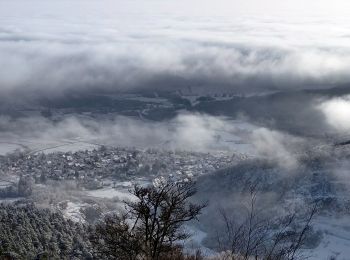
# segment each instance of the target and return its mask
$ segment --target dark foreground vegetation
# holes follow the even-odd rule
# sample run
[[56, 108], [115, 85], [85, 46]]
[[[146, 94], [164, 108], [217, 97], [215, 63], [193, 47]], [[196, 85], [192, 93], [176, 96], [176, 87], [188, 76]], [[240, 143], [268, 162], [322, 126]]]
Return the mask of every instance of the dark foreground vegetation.
[[0, 247], [2, 259], [92, 259], [91, 250], [91, 245], [88, 239], [86, 226], [74, 222], [70, 220], [66, 220], [60, 212], [53, 212], [48, 209], [38, 209], [33, 204], [18, 202], [10, 205], [0, 204]]
[[273, 223], [261, 220], [255, 204], [257, 194], [253, 186], [250, 193], [251, 199], [246, 220], [239, 225], [223, 211], [221, 216], [226, 224], [226, 231], [222, 234], [217, 235], [218, 248], [221, 253], [215, 256], [208, 256], [197, 250], [185, 250], [184, 241], [191, 236], [184, 224], [193, 221], [198, 221], [198, 217], [206, 205], [191, 202], [191, 197], [196, 193], [195, 184], [190, 182], [174, 183], [164, 182], [156, 186], [135, 186], [131, 192], [134, 196], [133, 200], [125, 201], [125, 211], [121, 213], [108, 213], [97, 223], [93, 225], [78, 223], [68, 220], [59, 212], [37, 208], [31, 203], [18, 201], [11, 204], [0, 204], [0, 247], [1, 259], [105, 259], [138, 260], [162, 260], [237, 259], [282, 259], [299, 259], [304, 258], [300, 253], [311, 227], [311, 221], [316, 211], [316, 207], [312, 208], [303, 221], [295, 214], [289, 215], [277, 222]]

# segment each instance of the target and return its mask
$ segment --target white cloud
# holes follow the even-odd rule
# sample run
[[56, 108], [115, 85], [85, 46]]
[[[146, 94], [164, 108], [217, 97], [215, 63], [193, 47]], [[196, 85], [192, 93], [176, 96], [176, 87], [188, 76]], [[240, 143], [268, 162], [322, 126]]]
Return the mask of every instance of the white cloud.
[[[40, 117], [34, 116], [27, 118], [12, 119], [8, 117], [0, 117], [0, 141], [9, 142], [16, 142], [23, 139], [28, 140], [32, 143], [39, 143], [66, 142], [61, 140], [67, 140], [71, 142], [78, 141], [84, 141], [108, 145], [140, 147], [145, 148], [149, 147], [198, 151], [236, 150], [233, 143], [230, 148], [225, 139], [240, 138], [244, 138], [243, 131], [250, 131], [249, 127], [255, 127], [248, 124], [237, 125], [231, 121], [227, 121], [223, 118], [199, 114], [181, 114], [172, 120], [163, 122], [152, 122], [139, 120], [118, 116], [113, 120], [97, 120], [86, 118], [81, 118], [70, 116], [56, 122]], [[224, 133], [226, 137], [219, 136]]]
[[279, 166], [286, 169], [293, 169], [298, 166], [298, 160], [295, 151], [296, 146], [298, 146], [303, 143], [302, 139], [294, 137], [293, 136], [276, 131], [265, 128], [258, 128], [252, 132], [251, 139], [252, 137], [252, 142], [256, 150], [257, 154], [265, 158], [270, 161], [278, 163]]
[[[0, 4], [0, 68], [0, 91], [18, 90], [23, 91], [45, 90], [50, 93], [59, 93], [67, 89], [92, 88], [108, 88], [119, 90], [134, 88], [148, 88], [157, 84], [162, 88], [182, 84], [166, 84], [179, 78], [188, 85], [196, 85], [211, 89], [223, 87], [235, 91], [235, 87], [257, 90], [272, 87], [281, 89], [311, 87], [319, 87], [320, 84], [329, 86], [349, 81], [350, 55], [348, 27], [349, 16], [331, 14], [314, 16], [309, 14], [296, 15], [272, 14], [272, 10], [279, 10], [281, 6], [280, 1], [269, 1], [263, 4], [259, 1], [253, 0], [242, 5], [241, 1], [162, 1], [109, 1], [41, 1], [37, 0], [21, 1], [2, 0]], [[329, 7], [336, 4], [325, 1], [315, 4], [302, 2], [307, 5]], [[267, 13], [263, 15], [249, 12], [259, 7]], [[293, 0], [283, 4], [299, 7]], [[312, 12], [314, 6], [307, 9]]]
[[343, 96], [345, 97], [335, 98], [325, 101], [318, 105], [318, 109], [322, 111], [325, 117], [328, 124], [340, 133], [342, 133], [349, 134], [350, 130], [350, 96]]

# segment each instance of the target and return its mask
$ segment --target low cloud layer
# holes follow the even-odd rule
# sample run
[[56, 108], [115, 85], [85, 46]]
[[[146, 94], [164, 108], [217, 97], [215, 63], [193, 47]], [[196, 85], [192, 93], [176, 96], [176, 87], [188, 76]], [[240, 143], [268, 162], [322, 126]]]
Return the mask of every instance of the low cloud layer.
[[[199, 151], [220, 150], [231, 150], [230, 145], [226, 144], [226, 139], [245, 137], [244, 133], [250, 131], [249, 127], [254, 126], [243, 123], [231, 123], [222, 118], [196, 114], [182, 114], [170, 121], [157, 123], [138, 120], [120, 116], [117, 117], [113, 120], [104, 121], [85, 118], [69, 117], [55, 123], [42, 117], [35, 117], [16, 119], [14, 120], [8, 117], [0, 117], [1, 141], [18, 140], [30, 140], [31, 142], [48, 143], [48, 148], [52, 142], [78, 141], [115, 146], [133, 146], [143, 148], [153, 147], [162, 149], [164, 148]], [[220, 136], [223, 132], [227, 134], [224, 137]]]
[[[235, 2], [218, 5], [207, 2], [205, 11], [196, 13], [189, 11], [195, 3], [162, 4], [158, 1], [153, 1], [147, 6], [139, 1], [77, 1], [73, 3], [66, 1], [52, 1], [48, 2], [33, 0], [24, 2], [4, 0], [0, 4], [0, 14], [2, 18], [0, 29], [0, 92], [2, 96], [7, 95], [22, 97], [45, 95], [49, 96], [60, 95], [70, 91], [130, 91], [150, 89], [173, 90], [190, 86], [199, 91], [216, 92], [224, 91], [239, 92], [264, 92], [270, 90], [284, 90], [308, 88], [327, 88], [335, 85], [349, 82], [350, 52], [345, 17], [305, 15], [301, 17], [291, 15], [287, 18], [281, 14], [267, 17], [247, 12], [228, 13], [219, 8], [224, 6], [228, 9], [238, 9], [239, 5]], [[222, 16], [216, 16], [212, 13], [218, 7]]]
[[292, 169], [296, 168], [298, 165], [298, 159], [295, 152], [297, 151], [297, 145], [300, 149], [304, 142], [302, 139], [294, 137], [293, 136], [276, 131], [264, 128], [258, 128], [252, 132], [252, 142], [258, 154], [269, 161], [277, 163], [281, 168]]
[[240, 153], [267, 159], [285, 168], [292, 168], [297, 166], [297, 158], [294, 153], [300, 148], [303, 140], [281, 132], [259, 127], [247, 122], [238, 120], [231, 120], [221, 117], [217, 117], [201, 114], [190, 114], [184, 113], [167, 122], [150, 122], [118, 116], [113, 120], [92, 120], [87, 118], [69, 117], [56, 122], [40, 117], [21, 118], [15, 120], [8, 117], [0, 117], [0, 141], [2, 145], [18, 143], [28, 147], [32, 151], [53, 151], [58, 147], [69, 148], [72, 143], [79, 143], [84, 150], [84, 144], [98, 144], [110, 146], [130, 146], [142, 148], [174, 149], [203, 152], [214, 152], [223, 151]]

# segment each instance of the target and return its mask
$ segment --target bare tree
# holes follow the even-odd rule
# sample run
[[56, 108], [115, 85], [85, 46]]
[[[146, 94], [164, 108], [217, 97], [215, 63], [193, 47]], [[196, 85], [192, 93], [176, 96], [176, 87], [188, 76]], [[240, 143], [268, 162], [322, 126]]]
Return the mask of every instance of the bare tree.
[[129, 223], [128, 223], [125, 215], [121, 216], [115, 214], [111, 214], [106, 216], [103, 221], [95, 225], [95, 226], [90, 232], [90, 240], [93, 246], [95, 256], [99, 259], [115, 259], [136, 260], [141, 251], [141, 245], [139, 239], [136, 234], [132, 233]]
[[256, 186], [250, 187], [250, 197], [247, 209], [247, 217], [238, 225], [236, 220], [228, 215], [225, 210], [219, 210], [225, 226], [224, 233], [217, 233], [217, 241], [219, 250], [227, 252], [221, 258], [227, 260], [246, 260], [251, 259], [274, 260], [290, 260], [301, 259], [300, 250], [303, 246], [312, 222], [317, 210], [317, 206], [315, 202], [303, 218], [296, 213], [291, 213], [283, 217], [274, 217], [268, 218], [263, 216], [262, 211], [256, 208], [257, 192]]
[[180, 246], [178, 242], [187, 238], [191, 235], [183, 229], [183, 224], [192, 220], [196, 220], [201, 211], [206, 205], [193, 204], [188, 201], [196, 192], [195, 183], [164, 183], [158, 187], [151, 186], [145, 187], [139, 186], [135, 186], [131, 192], [137, 199], [133, 201], [125, 202], [127, 212], [122, 218], [115, 215], [106, 217], [102, 223], [98, 224], [93, 231], [92, 242], [96, 247], [99, 254], [109, 259], [153, 259], [151, 260], [166, 259], [171, 254], [179, 251]]

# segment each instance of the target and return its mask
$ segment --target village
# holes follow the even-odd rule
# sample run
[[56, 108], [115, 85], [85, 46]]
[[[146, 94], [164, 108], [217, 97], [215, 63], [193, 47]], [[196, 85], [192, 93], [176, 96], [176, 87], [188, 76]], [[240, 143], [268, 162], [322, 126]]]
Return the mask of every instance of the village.
[[30, 154], [22, 152], [17, 152], [0, 157], [0, 174], [8, 176], [13, 176], [30, 178], [36, 183], [45, 183], [49, 180], [73, 180], [86, 189], [97, 189], [107, 185], [116, 185], [118, 181], [126, 181], [140, 177], [147, 177], [147, 179], [152, 179], [163, 176], [175, 180], [191, 180], [201, 175], [210, 173], [222, 168], [228, 167], [235, 162], [247, 158], [244, 154], [234, 154], [225, 152], [215, 153], [201, 153], [182, 151], [169, 151], [153, 149], [142, 150], [134, 148], [119, 148], [103, 146], [97, 149], [73, 152], [38, 153]]

